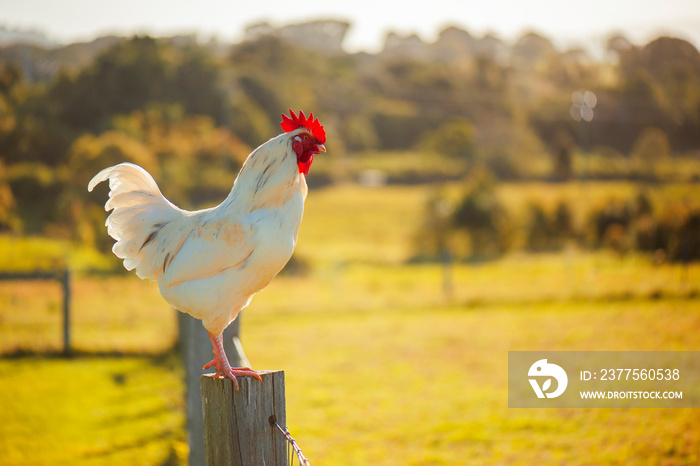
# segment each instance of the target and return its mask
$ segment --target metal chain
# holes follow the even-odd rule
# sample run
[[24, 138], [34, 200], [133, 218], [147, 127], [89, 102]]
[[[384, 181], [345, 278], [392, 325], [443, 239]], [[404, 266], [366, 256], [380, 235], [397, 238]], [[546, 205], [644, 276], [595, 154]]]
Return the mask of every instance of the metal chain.
[[[291, 435], [286, 427], [284, 428], [279, 425], [276, 421], [276, 417], [273, 415], [268, 418], [271, 425], [273, 425], [277, 427], [283, 435], [287, 441], [288, 445], [292, 445], [291, 446], [298, 459], [301, 466], [310, 466], [310, 462], [304, 455], [300, 448], [293, 437]], [[293, 466], [294, 455], [290, 451], [290, 459], [289, 464]]]

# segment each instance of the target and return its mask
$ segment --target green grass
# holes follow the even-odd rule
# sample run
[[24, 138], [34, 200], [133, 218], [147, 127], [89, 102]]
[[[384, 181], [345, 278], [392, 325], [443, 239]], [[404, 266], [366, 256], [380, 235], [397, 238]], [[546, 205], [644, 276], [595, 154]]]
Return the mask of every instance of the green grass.
[[508, 350], [699, 350], [700, 307], [696, 301], [668, 300], [657, 302], [643, 301], [521, 305], [485, 305], [470, 309], [449, 307], [377, 312], [359, 312], [336, 315], [313, 313], [289, 315], [247, 313], [244, 342], [250, 359], [263, 367], [286, 369], [288, 423], [308, 456], [319, 464], [560, 464], [663, 464], [691, 464], [699, 459], [700, 419], [694, 410], [583, 410], [516, 410], [507, 408], [507, 354]]
[[173, 463], [186, 456], [185, 434], [182, 428], [184, 410], [181, 386], [182, 370], [178, 361], [171, 357], [166, 359], [130, 358], [115, 358], [45, 359], [32, 357], [18, 359], [0, 360], [0, 398], [2, 402], [0, 429], [0, 458], [4, 465], [67, 465], [71, 464], [111, 465], [124, 464], [137, 465]]
[[[655, 264], [648, 256], [606, 253], [512, 254], [491, 263], [454, 265], [451, 296], [443, 292], [443, 268], [432, 264], [403, 265], [412, 254], [414, 231], [420, 222], [423, 205], [432, 188], [421, 186], [374, 189], [347, 185], [310, 192], [297, 251], [312, 266], [307, 276], [280, 276], [255, 298], [243, 318], [243, 343], [254, 368], [286, 370], [288, 425], [313, 464], [351, 465], [556, 464], [696, 464], [700, 459], [700, 418], [694, 410], [567, 409], [507, 409], [507, 352], [511, 350], [700, 350], [700, 265]], [[184, 464], [187, 453], [183, 423], [182, 368], [171, 352], [176, 336], [175, 314], [159, 296], [156, 287], [131, 275], [97, 279], [76, 273], [73, 285], [73, 343], [82, 356], [71, 359], [33, 356], [0, 358], [0, 463], [14, 465], [53, 464]], [[0, 353], [61, 351], [60, 288], [53, 282], [0, 283]], [[624, 183], [546, 185], [531, 183], [499, 187], [506, 203], [516, 210], [531, 198], [551, 201], [564, 197], [586, 206], [612, 195], [635, 194], [635, 186]], [[0, 248], [26, 265], [25, 255], [52, 256], [66, 244], [37, 238], [26, 244], [0, 238]], [[653, 190], [657, 199], [695, 202], [693, 185], [676, 185]], [[100, 354], [125, 353], [120, 357], [96, 357]]]
[[456, 159], [443, 154], [420, 151], [385, 151], [379, 152], [371, 150], [349, 156], [338, 156], [334, 154], [325, 155], [314, 160], [314, 169], [311, 176], [321, 175], [334, 178], [338, 181], [356, 181], [364, 170], [381, 170], [389, 179], [415, 182], [445, 179], [453, 179], [468, 172], [469, 162], [465, 160]]
[[411, 255], [413, 245], [411, 241], [421, 220], [424, 204], [428, 190], [423, 187], [399, 187], [375, 188], [350, 185], [343, 185], [339, 187], [322, 189], [311, 192], [307, 199], [304, 217], [300, 231], [296, 254], [311, 261], [315, 264], [332, 264], [344, 262], [401, 263]]

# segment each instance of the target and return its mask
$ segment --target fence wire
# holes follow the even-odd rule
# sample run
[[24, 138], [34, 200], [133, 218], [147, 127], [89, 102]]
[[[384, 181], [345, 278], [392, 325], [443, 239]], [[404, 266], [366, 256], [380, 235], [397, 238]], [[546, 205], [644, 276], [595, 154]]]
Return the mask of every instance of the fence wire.
[[[304, 455], [301, 449], [298, 445], [295, 440], [291, 435], [288, 429], [279, 425], [276, 421], [276, 417], [274, 415], [269, 418], [270, 424], [277, 427], [282, 434], [285, 438], [287, 442], [288, 464], [292, 466], [294, 465], [294, 456], [296, 456], [299, 461], [300, 466], [310, 466], [310, 462]], [[289, 448], [291, 445], [291, 450]]]

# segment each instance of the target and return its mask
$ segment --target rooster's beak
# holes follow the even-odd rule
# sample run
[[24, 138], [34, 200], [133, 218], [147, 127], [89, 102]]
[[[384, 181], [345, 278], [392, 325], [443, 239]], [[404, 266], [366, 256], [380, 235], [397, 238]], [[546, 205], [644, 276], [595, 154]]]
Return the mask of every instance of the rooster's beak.
[[324, 145], [322, 144], [320, 144], [316, 146], [316, 150], [320, 153], [321, 152], [326, 152], [326, 149]]

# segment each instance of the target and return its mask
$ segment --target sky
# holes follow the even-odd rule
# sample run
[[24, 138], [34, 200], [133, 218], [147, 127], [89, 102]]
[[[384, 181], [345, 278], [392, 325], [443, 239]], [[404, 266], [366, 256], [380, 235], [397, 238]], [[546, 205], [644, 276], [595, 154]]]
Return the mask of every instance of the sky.
[[491, 32], [506, 41], [512, 41], [525, 32], [536, 31], [550, 38], [562, 47], [579, 46], [601, 49], [611, 32], [621, 32], [634, 43], [643, 44], [662, 34], [683, 38], [700, 48], [700, 0], [541, 0], [519, 1], [497, 0], [465, 1], [433, 0], [420, 2], [407, 0], [348, 0], [341, 2], [314, 0], [264, 0], [255, 2], [230, 0], [128, 0], [110, 1], [88, 0], [0, 0], [0, 25], [12, 28], [28, 28], [40, 30], [53, 40], [65, 43], [90, 40], [100, 35], [146, 33], [159, 36], [196, 32], [204, 41], [215, 35], [221, 40], [240, 40], [245, 26], [266, 20], [277, 26], [314, 19], [339, 19], [349, 21], [352, 25], [344, 45], [348, 51], [379, 51], [388, 30], [403, 34], [416, 33], [426, 41], [432, 41], [441, 29], [450, 25], [461, 27], [478, 36]]

